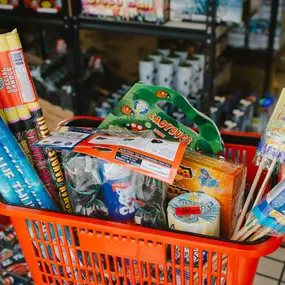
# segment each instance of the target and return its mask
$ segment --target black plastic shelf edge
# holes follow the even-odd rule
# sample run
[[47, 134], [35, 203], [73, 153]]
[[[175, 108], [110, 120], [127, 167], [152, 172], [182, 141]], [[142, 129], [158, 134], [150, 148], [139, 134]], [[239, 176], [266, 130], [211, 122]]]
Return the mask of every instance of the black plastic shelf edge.
[[12, 11], [1, 11], [0, 9], [0, 22], [5, 22], [6, 24], [11, 23], [17, 23], [36, 24], [47, 25], [58, 26], [62, 26], [63, 24], [63, 18], [58, 15], [54, 14], [49, 14], [37, 13], [33, 14], [27, 13], [27, 15], [21, 15]]
[[165, 25], [159, 25], [143, 23], [127, 22], [120, 21], [102, 20], [91, 17], [83, 16], [79, 16], [80, 28], [85, 29], [89, 29], [127, 33], [138, 35], [152, 36], [184, 39], [195, 40], [204, 40], [206, 35], [206, 31], [202, 30], [189, 29], [177, 27], [173, 27]]

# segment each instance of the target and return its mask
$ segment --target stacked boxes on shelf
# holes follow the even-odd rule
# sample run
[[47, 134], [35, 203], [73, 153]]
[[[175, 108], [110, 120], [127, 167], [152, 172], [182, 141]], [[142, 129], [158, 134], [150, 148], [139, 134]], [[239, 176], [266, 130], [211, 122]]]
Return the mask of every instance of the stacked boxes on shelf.
[[89, 15], [106, 18], [111, 18], [117, 20], [129, 20], [141, 22], [163, 23], [167, 21], [169, 17], [169, 5], [167, 0], [121, 0], [117, 1], [111, 0], [98, 0], [100, 1], [81, 0], [82, 4], [82, 11], [84, 15]]
[[[207, 7], [207, 0], [170, 0], [170, 20], [175, 21], [195, 21], [202, 22], [206, 21]], [[219, 21], [231, 23], [238, 23], [242, 22], [243, 16], [245, 12], [244, 7], [244, 3], [247, 1], [239, 0], [218, 0], [217, 16], [217, 20]], [[256, 10], [259, 6], [259, 0], [255, 0], [251, 2], [251, 10]]]
[[38, 0], [7, 0], [5, 1], [0, 1], [0, 9], [6, 9], [10, 10], [15, 8], [16, 7], [21, 3], [23, 3], [27, 9], [28, 8], [29, 8], [36, 11], [37, 12], [50, 13], [57, 13], [62, 10], [63, 6], [63, 1], [61, 0], [44, 0], [46, 1]]
[[[271, 9], [272, 3], [268, 0], [262, 0], [262, 4], [259, 10], [251, 19], [249, 23], [249, 48], [254, 50], [257, 49], [266, 49], [268, 44], [270, 25]], [[283, 30], [284, 22], [283, 18], [284, 10], [284, 0], [280, 0], [279, 3], [277, 18], [277, 25], [275, 33], [274, 49], [279, 50], [282, 45], [284, 41], [284, 35]], [[245, 47], [245, 27], [238, 27], [230, 31], [228, 40], [228, 44], [233, 47]]]

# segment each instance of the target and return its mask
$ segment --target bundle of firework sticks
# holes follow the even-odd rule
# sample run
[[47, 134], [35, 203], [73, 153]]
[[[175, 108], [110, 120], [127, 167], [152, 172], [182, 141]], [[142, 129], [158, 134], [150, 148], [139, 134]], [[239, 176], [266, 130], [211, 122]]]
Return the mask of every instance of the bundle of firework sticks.
[[[257, 148], [256, 159], [258, 168], [246, 200], [238, 220], [231, 240], [238, 241], [245, 241], [250, 242], [255, 241], [265, 236], [270, 235], [282, 237], [285, 233], [285, 179], [281, 180], [274, 188], [269, 191], [267, 195], [263, 198], [266, 189], [274, 171], [278, 166], [278, 164], [285, 164], [285, 149], [284, 145], [285, 139], [285, 87], [281, 93], [270, 120]], [[218, 257], [215, 253], [210, 260], [203, 265], [203, 270], [208, 270], [210, 262], [213, 271], [217, 270]], [[222, 261], [222, 267], [224, 271], [227, 266], [227, 257], [223, 257]], [[194, 277], [194, 285], [198, 284], [200, 276], [196, 273]], [[262, 179], [262, 173], [267, 170], [266, 176]], [[226, 281], [223, 277], [220, 284], [225, 284]], [[255, 199], [253, 205], [250, 209], [250, 205], [253, 198]], [[258, 188], [259, 182], [261, 186]]]
[[[2, 163], [1, 172], [1, 194], [8, 203], [17, 204], [21, 204], [44, 208], [50, 208], [52, 203], [54, 209], [58, 206], [64, 211], [68, 212], [72, 212], [71, 205], [66, 186], [63, 172], [56, 152], [51, 149], [42, 149], [33, 144], [39, 140], [46, 138], [49, 134], [49, 132], [38, 98], [23, 51], [20, 39], [16, 29], [11, 32], [0, 36], [0, 100], [1, 114], [0, 159]], [[22, 193], [29, 196], [30, 199], [22, 200]], [[4, 188], [11, 190], [8, 195]], [[6, 174], [11, 170], [11, 175]], [[21, 155], [23, 151], [26, 155]], [[15, 142], [14, 137], [18, 143]]]

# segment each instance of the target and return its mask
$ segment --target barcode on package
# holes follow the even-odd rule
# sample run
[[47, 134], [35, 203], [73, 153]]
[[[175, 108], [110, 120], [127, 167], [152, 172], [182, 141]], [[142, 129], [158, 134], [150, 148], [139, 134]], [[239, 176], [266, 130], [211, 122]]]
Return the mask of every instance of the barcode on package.
[[78, 139], [85, 138], [89, 136], [90, 135], [85, 133], [73, 132], [69, 131], [67, 132], [56, 132], [56, 136], [67, 137], [67, 138]]
[[15, 52], [10, 52], [10, 57], [13, 64], [19, 85], [22, 101], [25, 103], [33, 102], [36, 100], [33, 88], [32, 83], [29, 77], [28, 72], [25, 65], [24, 57], [22, 51], [13, 51]]
[[11, 52], [11, 58], [14, 65], [15, 66], [24, 66], [24, 61], [22, 56], [22, 52]]

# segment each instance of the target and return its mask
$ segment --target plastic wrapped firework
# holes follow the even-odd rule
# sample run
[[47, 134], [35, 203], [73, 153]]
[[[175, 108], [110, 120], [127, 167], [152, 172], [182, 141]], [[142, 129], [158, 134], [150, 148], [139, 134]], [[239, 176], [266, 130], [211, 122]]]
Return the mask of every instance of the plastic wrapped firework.
[[[28, 104], [29, 109], [33, 118], [37, 133], [38, 139], [42, 139], [46, 138], [49, 134], [49, 130], [46, 123], [42, 110], [40, 106], [35, 88], [32, 81], [30, 72], [28, 66], [24, 57], [21, 42], [18, 35], [17, 30], [14, 30], [10, 33], [6, 34], [6, 38], [10, 49], [9, 55], [16, 75], [18, 83], [22, 91], [21, 94], [21, 99], [23, 104]], [[48, 148], [44, 148], [44, 154], [46, 158], [47, 165], [52, 176], [53, 181], [62, 209], [67, 212], [72, 212], [72, 209], [63, 173], [57, 155], [56, 151]]]
[[[264, 169], [268, 168], [268, 171], [264, 179], [255, 199], [253, 206], [254, 207], [258, 204], [262, 197], [273, 172], [278, 162], [283, 163], [285, 162], [285, 150], [284, 146], [285, 140], [285, 114], [284, 110], [285, 100], [285, 89], [283, 89], [270, 119], [268, 123], [267, 127], [261, 139], [257, 149], [256, 157], [257, 165], [259, 165], [255, 178], [253, 182], [247, 199], [244, 206], [241, 214], [238, 221], [234, 232], [233, 239], [237, 239], [237, 236], [241, 236], [240, 235], [239, 231], [245, 216], [248, 211], [249, 204], [253, 196], [259, 180], [262, 173]], [[247, 217], [247, 222], [251, 220], [252, 214]]]
[[146, 227], [163, 228], [168, 228], [167, 221], [165, 211], [166, 206], [167, 190], [166, 184], [160, 181], [144, 175], [138, 174], [136, 181], [137, 185], [141, 185], [141, 187], [138, 187], [136, 191], [136, 199], [140, 202], [137, 202], [138, 210], [135, 216], [135, 223]]
[[254, 236], [249, 239], [251, 240], [255, 240], [267, 234], [276, 236], [280, 236], [284, 235], [285, 231], [285, 180], [283, 180], [272, 189], [264, 198], [259, 204], [252, 209], [253, 218], [247, 226], [247, 228], [252, 225], [259, 226]]
[[102, 183], [101, 179], [99, 175], [97, 159], [88, 155], [66, 151], [65, 151], [63, 155], [63, 163], [65, 170], [65, 174], [68, 188], [73, 208], [75, 213], [98, 218], [106, 219], [108, 212], [101, 198], [97, 197]]
[[74, 211], [79, 214], [85, 215], [102, 219], [107, 219], [114, 221], [136, 223], [142, 226], [160, 228], [167, 228], [167, 223], [165, 211], [166, 203], [166, 184], [157, 180], [135, 172], [123, 166], [107, 162], [88, 155], [71, 152], [65, 152], [64, 157], [64, 166], [67, 183]]

